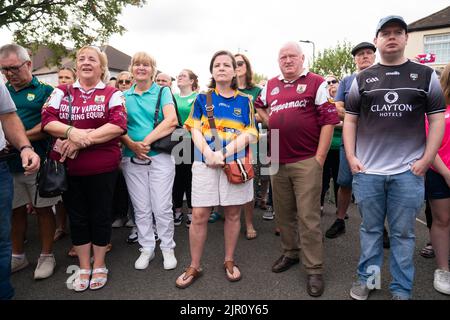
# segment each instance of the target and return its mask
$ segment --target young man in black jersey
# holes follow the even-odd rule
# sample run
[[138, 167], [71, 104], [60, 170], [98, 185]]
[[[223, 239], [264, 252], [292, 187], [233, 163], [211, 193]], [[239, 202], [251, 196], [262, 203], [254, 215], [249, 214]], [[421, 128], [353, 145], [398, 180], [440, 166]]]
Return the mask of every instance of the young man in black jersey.
[[[353, 83], [349, 94], [343, 133], [346, 154], [353, 177], [353, 190], [362, 218], [360, 231], [361, 253], [358, 268], [358, 280], [350, 290], [351, 297], [358, 300], [366, 300], [371, 290], [380, 287], [379, 276], [383, 258], [383, 249], [382, 245], [384, 220], [387, 218], [390, 234], [390, 270], [392, 277], [390, 288], [393, 299], [411, 299], [414, 274], [413, 256], [415, 243], [415, 219], [423, 204], [424, 194], [424, 175], [435, 157], [443, 136], [445, 103], [436, 73], [431, 68], [410, 61], [403, 55], [408, 40], [407, 25], [401, 16], [388, 16], [379, 21], [374, 42], [380, 55], [381, 62], [359, 73]], [[429, 135], [425, 136], [425, 113], [429, 122]]]

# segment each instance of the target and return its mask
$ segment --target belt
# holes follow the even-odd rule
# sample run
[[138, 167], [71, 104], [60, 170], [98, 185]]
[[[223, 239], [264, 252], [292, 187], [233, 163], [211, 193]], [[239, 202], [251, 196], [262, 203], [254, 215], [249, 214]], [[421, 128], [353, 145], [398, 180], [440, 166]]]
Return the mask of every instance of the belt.
[[8, 150], [4, 149], [0, 151], [0, 161], [5, 161], [13, 158], [19, 155], [19, 153], [16, 149]]

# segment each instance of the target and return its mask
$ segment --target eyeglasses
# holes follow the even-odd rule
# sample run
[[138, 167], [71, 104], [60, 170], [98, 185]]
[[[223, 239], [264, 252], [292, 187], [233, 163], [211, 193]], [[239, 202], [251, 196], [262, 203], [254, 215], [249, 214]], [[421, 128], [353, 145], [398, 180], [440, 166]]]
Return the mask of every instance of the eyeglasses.
[[5, 74], [6, 73], [9, 71], [13, 73], [18, 73], [20, 68], [29, 61], [24, 61], [21, 65], [17, 66], [2, 67], [1, 66], [0, 71]]
[[127, 84], [127, 85], [131, 83], [131, 80], [127, 79], [128, 80], [119, 80], [118, 83], [121, 84]]
[[331, 81], [327, 81], [328, 86], [329, 85], [338, 83], [338, 81], [336, 80], [329, 80]]
[[238, 67], [240, 67], [246, 64], [245, 63], [244, 61], [237, 61], [236, 63]]
[[153, 162], [150, 160], [141, 160], [137, 158], [133, 157], [131, 157], [131, 163], [138, 165], [149, 165]]

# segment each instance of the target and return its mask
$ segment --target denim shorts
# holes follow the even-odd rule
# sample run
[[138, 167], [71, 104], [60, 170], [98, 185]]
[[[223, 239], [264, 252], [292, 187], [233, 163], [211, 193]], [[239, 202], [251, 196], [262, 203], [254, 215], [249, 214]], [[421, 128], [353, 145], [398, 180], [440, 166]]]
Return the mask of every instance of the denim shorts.
[[431, 169], [429, 169], [426, 174], [425, 189], [427, 199], [445, 199], [450, 198], [450, 189], [442, 175]]
[[353, 176], [351, 171], [345, 154], [345, 150], [343, 145], [341, 145], [340, 150], [340, 156], [339, 154], [340, 159], [338, 176], [337, 180], [337, 184], [341, 186], [351, 188], [352, 184]]

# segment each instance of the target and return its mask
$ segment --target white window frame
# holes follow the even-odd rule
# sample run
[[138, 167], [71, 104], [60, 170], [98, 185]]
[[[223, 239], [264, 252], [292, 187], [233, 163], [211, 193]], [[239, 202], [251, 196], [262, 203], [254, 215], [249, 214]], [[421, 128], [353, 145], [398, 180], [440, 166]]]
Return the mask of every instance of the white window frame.
[[[436, 54], [436, 60], [433, 64], [446, 64], [450, 62], [450, 33], [444, 33], [440, 34], [432, 34], [424, 36], [424, 49], [425, 53], [431, 53]], [[447, 51], [446, 55], [441, 54], [440, 50]], [[441, 48], [437, 49], [438, 50], [434, 49], [436, 45], [441, 45]]]

